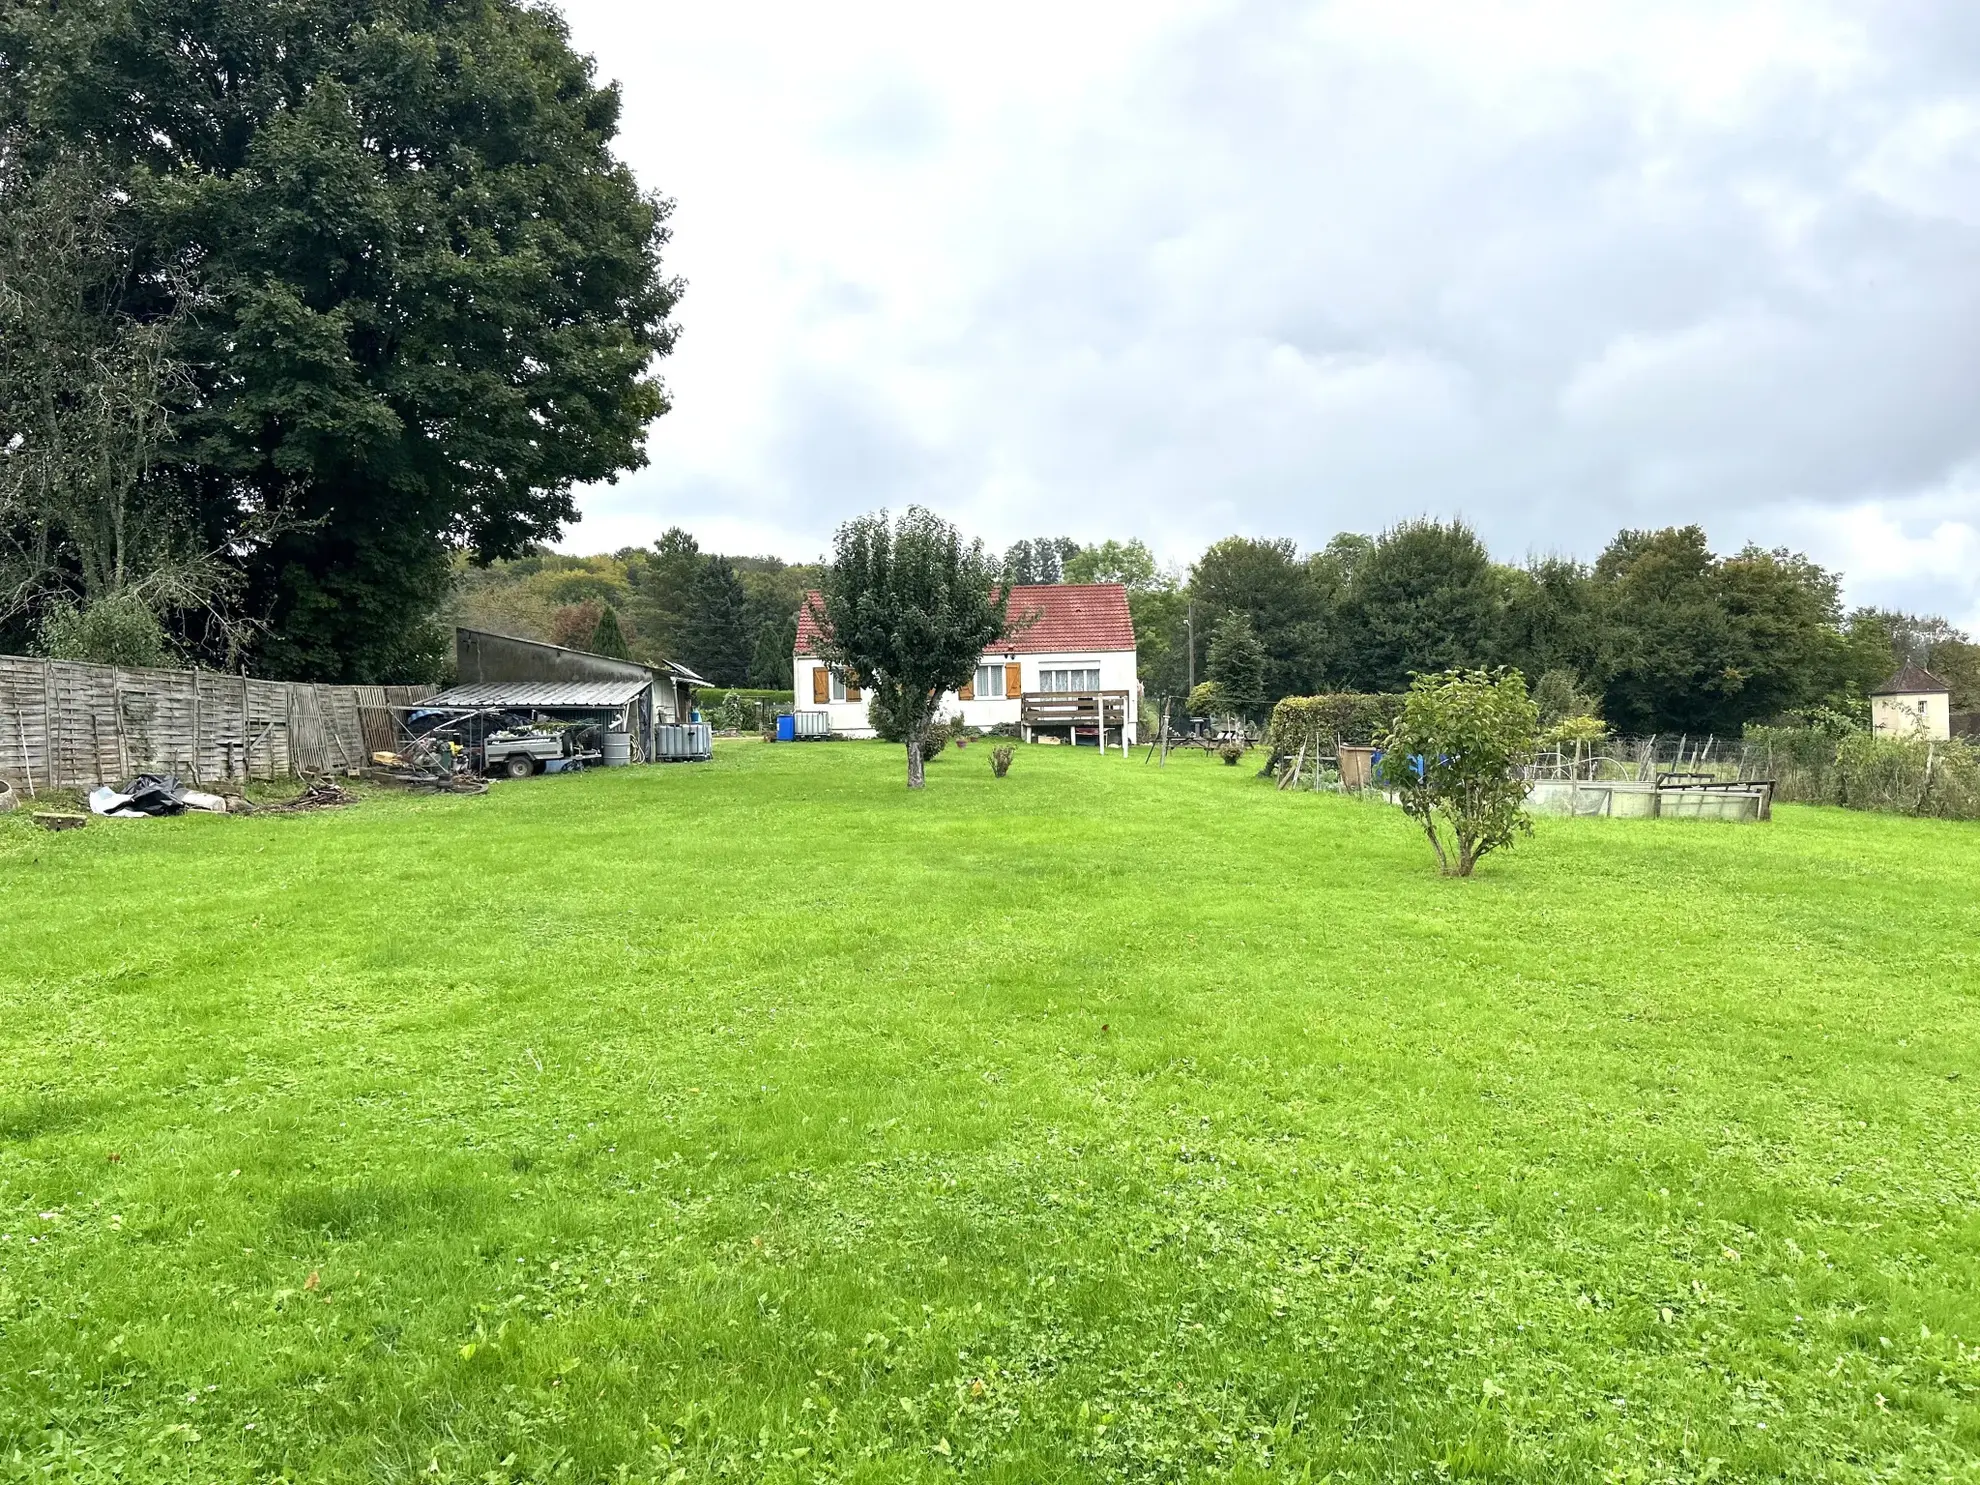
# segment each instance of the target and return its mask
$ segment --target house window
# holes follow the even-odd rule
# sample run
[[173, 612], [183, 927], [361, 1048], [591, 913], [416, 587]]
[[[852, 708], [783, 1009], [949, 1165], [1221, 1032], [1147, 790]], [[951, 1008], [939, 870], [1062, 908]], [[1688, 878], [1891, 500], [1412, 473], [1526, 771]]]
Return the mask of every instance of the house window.
[[977, 668], [973, 685], [973, 700], [996, 699], [1005, 697], [1005, 668], [1002, 663], [981, 665]]
[[838, 671], [831, 671], [829, 681], [829, 697], [832, 702], [843, 702], [847, 700], [845, 679]]
[[1100, 674], [1097, 667], [1087, 668], [1041, 669], [1041, 690], [1047, 693], [1078, 693], [1099, 691], [1100, 685]]

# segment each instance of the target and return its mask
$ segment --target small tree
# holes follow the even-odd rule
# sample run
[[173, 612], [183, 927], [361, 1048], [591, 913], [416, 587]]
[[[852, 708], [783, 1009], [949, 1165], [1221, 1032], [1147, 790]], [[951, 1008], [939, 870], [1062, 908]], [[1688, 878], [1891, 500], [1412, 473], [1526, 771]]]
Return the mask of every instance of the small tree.
[[1224, 703], [1234, 712], [1251, 722], [1261, 715], [1266, 697], [1265, 684], [1266, 655], [1249, 616], [1239, 611], [1226, 616], [1216, 629], [1208, 650], [1207, 667], [1211, 680], [1217, 684]]
[[590, 640], [589, 648], [593, 653], [619, 659], [630, 659], [630, 648], [615, 608], [608, 604], [603, 607]]
[[965, 545], [956, 529], [924, 508], [911, 506], [896, 525], [884, 511], [846, 523], [835, 535], [833, 559], [824, 575], [814, 615], [822, 635], [815, 648], [822, 659], [872, 694], [874, 709], [892, 717], [906, 748], [908, 788], [924, 787], [924, 744], [941, 695], [970, 681], [984, 651], [1004, 634], [1009, 591], [979, 541]]
[[[1525, 809], [1526, 784], [1520, 773], [1535, 747], [1537, 714], [1519, 671], [1451, 671], [1415, 677], [1397, 720], [1384, 739], [1378, 774], [1382, 784], [1397, 791], [1404, 811], [1424, 828], [1444, 874], [1468, 878], [1479, 859], [1494, 849], [1511, 846], [1516, 835], [1532, 831]], [[1444, 827], [1454, 839], [1447, 848]]]
[[1190, 691], [1186, 701], [1187, 713], [1194, 718], [1207, 718], [1229, 710], [1221, 688], [1215, 681], [1206, 680], [1199, 683]]

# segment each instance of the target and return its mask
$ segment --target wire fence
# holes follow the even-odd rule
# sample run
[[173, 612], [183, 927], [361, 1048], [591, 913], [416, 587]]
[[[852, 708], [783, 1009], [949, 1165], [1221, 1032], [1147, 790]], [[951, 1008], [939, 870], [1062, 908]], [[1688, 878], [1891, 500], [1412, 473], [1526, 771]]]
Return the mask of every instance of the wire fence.
[[1738, 738], [1675, 736], [1604, 739], [1563, 744], [1536, 754], [1530, 775], [1536, 779], [1624, 781], [1768, 782], [1777, 801], [1837, 805], [1864, 810], [1959, 819], [1980, 819], [1980, 749], [1967, 739], [1896, 738], [1859, 732], [1841, 734], [1808, 728], [1754, 727]]

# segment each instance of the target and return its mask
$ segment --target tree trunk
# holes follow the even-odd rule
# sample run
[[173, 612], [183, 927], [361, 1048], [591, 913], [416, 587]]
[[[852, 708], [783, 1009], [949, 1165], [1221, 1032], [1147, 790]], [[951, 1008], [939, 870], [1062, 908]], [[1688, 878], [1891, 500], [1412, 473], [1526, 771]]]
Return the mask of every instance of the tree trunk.
[[909, 728], [906, 739], [907, 763], [907, 785], [910, 790], [917, 790], [924, 787], [924, 761], [922, 747], [925, 728]]

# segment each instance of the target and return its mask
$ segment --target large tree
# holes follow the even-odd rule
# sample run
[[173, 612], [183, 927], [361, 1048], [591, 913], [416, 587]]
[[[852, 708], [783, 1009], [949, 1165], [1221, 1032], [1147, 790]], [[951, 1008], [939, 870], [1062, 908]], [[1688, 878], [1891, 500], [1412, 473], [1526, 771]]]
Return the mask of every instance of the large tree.
[[1267, 540], [1231, 536], [1210, 546], [1191, 570], [1190, 591], [1196, 603], [1196, 634], [1214, 634], [1228, 614], [1246, 615], [1265, 654], [1264, 684], [1266, 705], [1288, 694], [1317, 690], [1324, 669], [1326, 609], [1312, 566], [1300, 560], [1295, 543], [1289, 539]]
[[1336, 661], [1347, 679], [1364, 691], [1403, 691], [1413, 673], [1436, 673], [1482, 666], [1492, 657], [1500, 583], [1486, 549], [1471, 528], [1462, 521], [1415, 520], [1387, 530], [1355, 560], [1339, 618], [1340, 631]]
[[679, 657], [714, 684], [732, 688], [748, 684], [753, 645], [748, 625], [748, 596], [730, 560], [717, 556], [705, 557], [694, 584]]
[[1866, 667], [1863, 655], [1879, 656], [1874, 632], [1853, 634], [1842, 626], [1836, 576], [1795, 553], [1749, 547], [1724, 560], [1710, 552], [1703, 529], [1689, 526], [1655, 531], [1622, 531], [1593, 569], [1611, 652], [1603, 682], [1605, 716], [1624, 731], [1735, 734], [1747, 723], [1820, 703], [1856, 698], [1881, 656]]
[[822, 579], [817, 617], [821, 632], [819, 656], [870, 693], [873, 707], [894, 719], [906, 747], [908, 788], [924, 787], [922, 744], [943, 693], [957, 690], [972, 677], [983, 652], [1005, 633], [1009, 588], [978, 540], [965, 544], [955, 528], [921, 507], [910, 507], [896, 524], [884, 511], [845, 524], [835, 534], [833, 558]]
[[661, 272], [668, 204], [645, 194], [610, 150], [620, 111], [616, 90], [598, 86], [553, 9], [512, 0], [145, 0], [91, 7], [11, 6], [0, 12], [0, 74], [35, 140], [89, 149], [117, 185], [137, 258], [118, 309], [143, 323], [174, 311], [171, 267], [195, 275], [203, 298], [178, 344], [191, 380], [164, 463], [147, 478], [170, 481], [192, 509], [205, 545], [240, 562], [249, 609], [268, 621], [256, 664], [270, 673], [341, 679], [397, 678], [423, 666], [438, 639], [429, 617], [448, 587], [450, 548], [488, 558], [516, 553], [575, 517], [571, 488], [642, 464], [645, 426], [668, 405], [651, 363], [671, 347], [677, 284]]

